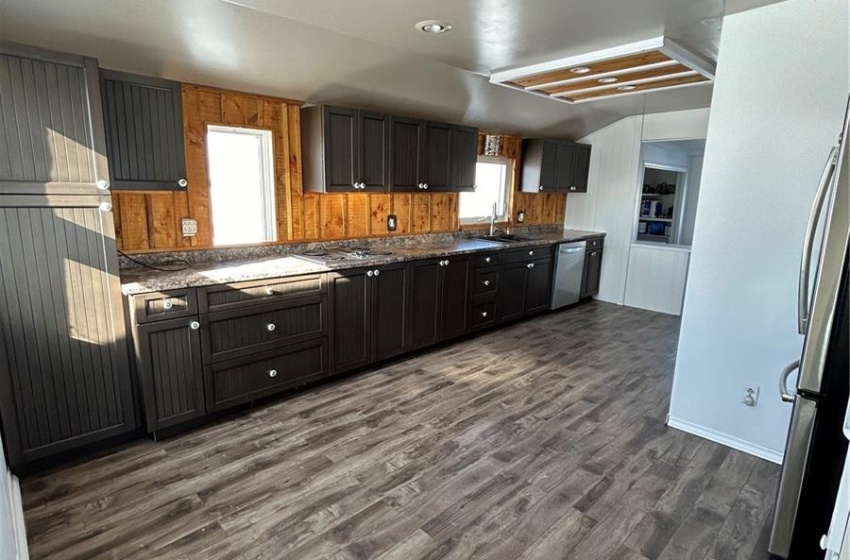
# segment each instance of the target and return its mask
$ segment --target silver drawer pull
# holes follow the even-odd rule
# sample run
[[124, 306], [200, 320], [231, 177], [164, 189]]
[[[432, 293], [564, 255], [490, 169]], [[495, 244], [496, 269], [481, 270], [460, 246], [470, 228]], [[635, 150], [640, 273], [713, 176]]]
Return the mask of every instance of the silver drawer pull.
[[171, 310], [173, 307], [173, 301], [170, 299], [165, 299], [163, 303], [163, 309], [167, 310]]
[[534, 251], [532, 250], [528, 252], [529, 256], [533, 256], [534, 255]]
[[366, 272], [367, 277], [373, 277], [374, 275], [374, 271], [372, 270], [370, 270]]
[[490, 285], [490, 281], [488, 280], [484, 280], [483, 282], [484, 286], [488, 286]]
[[572, 186], [570, 187], [570, 191], [576, 191], [578, 187]]
[[533, 269], [534, 267], [534, 263], [528, 263], [527, 266], [528, 269]]
[[273, 323], [269, 323], [266, 325], [266, 329], [270, 332], [272, 332], [276, 330], [276, 325]]
[[196, 330], [200, 329], [200, 323], [197, 321], [192, 321], [189, 325], [190, 329], [192, 330]]
[[268, 371], [270, 377], [272, 378], [276, 377], [278, 373], [276, 369], [272, 369]]
[[490, 258], [489, 256], [485, 258], [485, 262], [488, 263], [492, 262], [491, 261], [491, 256]]
[[379, 276], [380, 272], [380, 270], [376, 269], [374, 272], [374, 276]]
[[268, 297], [269, 296], [275, 295], [275, 291], [274, 288], [270, 287], [266, 287], [268, 288], [265, 288], [265, 293]]
[[481, 315], [484, 319], [485, 318], [488, 316], [488, 312], [487, 311], [483, 311], [482, 313], [481, 311]]
[[593, 251], [589, 254], [591, 254], [591, 256], [595, 256], [597, 255], [597, 251]]

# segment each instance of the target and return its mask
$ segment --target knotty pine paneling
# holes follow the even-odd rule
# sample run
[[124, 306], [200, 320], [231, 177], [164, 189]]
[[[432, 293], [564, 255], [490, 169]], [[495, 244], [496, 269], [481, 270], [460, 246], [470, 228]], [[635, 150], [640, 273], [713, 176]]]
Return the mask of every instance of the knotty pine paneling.
[[[123, 251], [140, 252], [212, 247], [213, 240], [206, 155], [206, 127], [210, 124], [261, 128], [273, 131], [278, 237], [280, 243], [458, 231], [459, 227], [458, 213], [459, 195], [450, 193], [348, 194], [303, 193], [302, 185], [300, 118], [300, 102], [222, 90], [203, 86], [183, 84], [184, 126], [188, 188], [180, 192], [123, 191], [113, 193], [118, 247]], [[527, 225], [563, 223], [566, 195], [518, 193], [521, 138], [504, 136], [502, 140], [502, 155], [513, 160], [512, 216], [520, 209], [525, 211]], [[183, 238], [179, 221], [184, 217], [192, 217], [198, 221], [198, 235], [193, 238]], [[386, 218], [391, 212], [397, 216], [398, 224], [395, 233], [386, 232]]]

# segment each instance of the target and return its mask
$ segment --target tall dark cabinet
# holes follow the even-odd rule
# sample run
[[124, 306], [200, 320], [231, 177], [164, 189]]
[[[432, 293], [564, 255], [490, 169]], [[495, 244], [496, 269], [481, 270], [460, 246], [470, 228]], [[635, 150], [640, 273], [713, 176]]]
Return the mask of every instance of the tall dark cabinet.
[[3, 100], [0, 122], [0, 210], [0, 328], [0, 412], [6, 456], [13, 471], [22, 473], [28, 463], [136, 429], [137, 424], [130, 375], [130, 364], [122, 305], [96, 60], [0, 43], [0, 96]]

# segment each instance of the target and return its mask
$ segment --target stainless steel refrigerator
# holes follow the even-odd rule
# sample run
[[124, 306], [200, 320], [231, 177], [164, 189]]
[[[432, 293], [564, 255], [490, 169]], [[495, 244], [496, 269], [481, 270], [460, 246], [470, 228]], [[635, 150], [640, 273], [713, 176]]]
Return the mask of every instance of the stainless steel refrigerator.
[[[782, 371], [779, 385], [782, 399], [794, 405], [788, 437], [769, 548], [772, 558], [792, 560], [813, 560], [824, 557], [819, 540], [828, 530], [847, 450], [847, 441], [842, 432], [850, 382], [848, 317], [850, 313], [848, 297], [848, 237], [850, 231], [850, 159], [847, 134], [850, 115], [850, 101], [837, 145], [830, 152], [814, 202], [803, 247], [798, 298], [798, 327], [805, 340], [801, 357]], [[795, 371], [798, 371], [796, 387], [788, 387]]]

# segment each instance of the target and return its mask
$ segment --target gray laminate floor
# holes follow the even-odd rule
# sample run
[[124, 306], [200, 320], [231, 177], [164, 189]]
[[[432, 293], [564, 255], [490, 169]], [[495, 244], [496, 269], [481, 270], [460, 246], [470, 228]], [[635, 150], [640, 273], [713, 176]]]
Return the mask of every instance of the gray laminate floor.
[[541, 317], [309, 391], [227, 421], [158, 443], [143, 440], [97, 460], [22, 481], [32, 558], [305, 559], [501, 559], [700, 560], [763, 559], [779, 469], [774, 465], [664, 426], [679, 327], [677, 318], [596, 303]]

